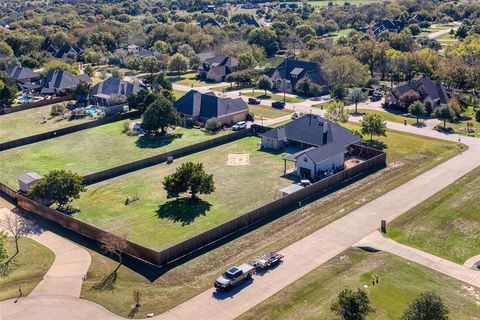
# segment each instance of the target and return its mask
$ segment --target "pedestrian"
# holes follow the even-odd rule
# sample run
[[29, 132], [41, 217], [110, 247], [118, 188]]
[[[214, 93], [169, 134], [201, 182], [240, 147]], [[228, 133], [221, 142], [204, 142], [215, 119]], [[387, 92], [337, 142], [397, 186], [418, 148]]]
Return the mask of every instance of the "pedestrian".
[[372, 279], [372, 286], [375, 286], [375, 280], [373, 276]]
[[376, 280], [376, 284], [378, 285], [379, 281], [379, 276], [377, 275], [375, 276]]

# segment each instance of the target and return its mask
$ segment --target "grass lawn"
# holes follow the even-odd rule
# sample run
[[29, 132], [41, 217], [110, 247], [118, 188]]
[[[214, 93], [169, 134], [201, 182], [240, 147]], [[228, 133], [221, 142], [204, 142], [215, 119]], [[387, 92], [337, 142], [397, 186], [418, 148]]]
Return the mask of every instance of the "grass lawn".
[[197, 75], [197, 73], [193, 72], [189, 73], [183, 74], [179, 76], [170, 76], [168, 77], [169, 79], [172, 83], [185, 86], [200, 87], [209, 85], [209, 83], [202, 81], [196, 79]]
[[[384, 120], [391, 122], [404, 123], [405, 119], [407, 122], [407, 124], [411, 125], [416, 123], [416, 118], [408, 117], [398, 114], [387, 111], [383, 111], [364, 109], [358, 109], [358, 112], [362, 114], [368, 113], [369, 114], [377, 114], [381, 116]], [[420, 117], [419, 122], [423, 121]]]
[[480, 200], [480, 168], [477, 168], [454, 183], [417, 206], [392, 222], [387, 229], [389, 236], [397, 241], [417, 248], [452, 261], [461, 264], [471, 257], [480, 254]]
[[[440, 295], [448, 307], [451, 319], [474, 319], [480, 311], [479, 305], [480, 301], [470, 294], [466, 284], [424, 267], [387, 253], [366, 253], [360, 249], [352, 248], [342, 253], [261, 303], [238, 318], [238, 320], [256, 319], [334, 319], [335, 315], [330, 310], [330, 306], [343, 288], [361, 289], [365, 284], [369, 286], [366, 290], [372, 306], [376, 311], [367, 319], [399, 319], [404, 310], [413, 299], [423, 292], [428, 291], [434, 291]], [[379, 275], [379, 284], [372, 288], [371, 281], [373, 275]]]
[[448, 33], [447, 33], [435, 38], [435, 39], [441, 43], [443, 45], [448, 45], [458, 43], [459, 39], [453, 36]]
[[[54, 260], [54, 253], [49, 249], [35, 241], [28, 238], [20, 238], [19, 243], [20, 251], [18, 255], [14, 257], [10, 270], [6, 276], [0, 278], [0, 301], [12, 298], [18, 297], [19, 284], [20, 285], [24, 296], [28, 295], [38, 284], [51, 266]], [[7, 250], [11, 256], [15, 251], [15, 245], [13, 238], [9, 238], [7, 244]]]
[[[122, 132], [125, 123], [130, 122], [126, 120], [112, 123], [77, 132], [71, 134], [25, 146], [4, 151], [0, 153], [0, 162], [2, 166], [0, 173], [0, 181], [12, 187], [18, 187], [16, 179], [20, 174], [27, 172], [36, 172], [44, 175], [53, 169], [68, 169], [83, 175], [109, 168], [136, 160], [210, 139], [216, 137], [198, 129], [179, 128], [164, 137], [146, 137], [128, 136]], [[227, 131], [218, 134], [227, 134]]]
[[213, 282], [227, 267], [248, 261], [267, 252], [279, 250], [304, 237], [404, 183], [416, 176], [458, 154], [463, 149], [458, 144], [449, 142], [389, 131], [387, 136], [380, 139], [388, 145], [387, 150], [390, 154], [388, 160], [390, 164], [395, 161], [396, 165], [369, 176], [339, 191], [326, 196], [286, 215], [280, 217], [236, 239], [162, 273], [156, 273], [157, 278], [151, 282], [137, 273], [125, 267], [120, 268], [117, 282], [113, 291], [91, 291], [91, 287], [115, 268], [115, 262], [98, 254], [94, 254], [88, 277], [82, 291], [84, 298], [99, 303], [115, 313], [127, 316], [132, 302], [132, 291], [137, 288], [143, 293], [144, 301], [138, 316], [151, 312], [156, 314], [166, 311], [179, 304], [212, 287]]
[[[268, 92], [267, 92], [266, 96], [263, 90], [256, 90], [253, 94], [250, 90], [248, 91], [242, 91], [242, 95], [254, 97], [256, 97], [263, 100], [263, 99], [267, 99], [283, 101], [284, 97], [283, 94], [275, 94]], [[298, 97], [294, 97], [287, 95], [286, 94], [285, 101], [288, 103], [299, 103], [305, 101], [304, 99]]]
[[[75, 217], [92, 225], [112, 231], [126, 231], [134, 242], [156, 249], [164, 248], [207, 230], [280, 197], [279, 189], [291, 183], [289, 179], [283, 177], [284, 163], [281, 154], [274, 154], [260, 151], [257, 144], [261, 139], [257, 137], [248, 137], [225, 145], [178, 159], [173, 165], [163, 164], [148, 168], [89, 186], [87, 191], [73, 205], [81, 210]], [[186, 200], [167, 200], [162, 181], [165, 176], [174, 172], [176, 167], [188, 161], [204, 163], [206, 172], [213, 173], [216, 190], [210, 195], [201, 195], [202, 202], [193, 202]], [[227, 165], [228, 155], [245, 152], [250, 155], [249, 165]], [[125, 200], [129, 197], [139, 197], [137, 201], [125, 206]], [[253, 194], [250, 190], [257, 190]]]
[[257, 120], [261, 117], [265, 119], [273, 119], [285, 116], [291, 114], [292, 112], [288, 110], [284, 109], [277, 109], [270, 106], [260, 105], [249, 105], [249, 109], [251, 113], [253, 113]]
[[182, 96], [186, 94], [186, 92], [178, 90], [172, 90], [174, 96], [176, 100], [180, 99]]
[[0, 142], [5, 142], [33, 135], [70, 126], [93, 120], [91, 118], [87, 118], [76, 120], [65, 120], [59, 117], [53, 117], [44, 123], [44, 117], [50, 118], [51, 105], [41, 107], [12, 113], [0, 116]]

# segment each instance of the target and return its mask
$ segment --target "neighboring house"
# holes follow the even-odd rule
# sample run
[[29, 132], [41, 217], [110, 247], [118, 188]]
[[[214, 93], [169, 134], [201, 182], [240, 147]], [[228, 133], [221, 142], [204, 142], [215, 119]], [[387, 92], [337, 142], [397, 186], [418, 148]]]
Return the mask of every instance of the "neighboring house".
[[349, 151], [350, 146], [360, 142], [361, 138], [355, 135], [349, 130], [335, 123], [316, 115], [308, 114], [284, 125], [270, 130], [260, 135], [262, 139], [261, 145], [264, 148], [277, 150], [292, 147], [301, 150], [284, 158], [287, 161], [295, 161], [295, 172], [299, 177], [311, 180], [316, 180], [324, 176], [326, 172], [335, 172], [344, 169], [345, 156]]
[[222, 28], [222, 25], [215, 19], [211, 17], [207, 17], [209, 18], [204, 19], [199, 23], [202, 28], [206, 25], [209, 24], [219, 28]]
[[6, 70], [7, 75], [11, 78], [22, 84], [28, 83], [36, 81], [40, 79], [40, 75], [29, 68], [16, 66], [16, 67], [11, 68]]
[[270, 77], [273, 83], [274, 89], [291, 93], [295, 92], [296, 83], [302, 79], [306, 79], [322, 88], [321, 94], [325, 94], [329, 92], [329, 87], [317, 63], [303, 61], [291, 59], [285, 59], [281, 64], [270, 73]]
[[388, 20], [382, 20], [378, 22], [374, 25], [372, 29], [373, 31], [373, 35], [376, 37], [380, 36], [382, 33], [386, 32], [397, 33], [401, 31], [405, 28], [406, 24], [404, 21], [387, 19]]
[[102, 106], [110, 106], [110, 102], [114, 100], [116, 96], [117, 97], [127, 97], [133, 94], [135, 94], [144, 89], [140, 83], [133, 83], [122, 80], [118, 78], [113, 78], [113, 77], [106, 80], [95, 85], [92, 90], [92, 99], [95, 104]]
[[37, 85], [36, 89], [40, 90], [40, 93], [45, 94], [62, 94], [69, 91], [73, 89], [82, 82], [88, 83], [92, 82], [89, 76], [85, 74], [77, 76], [63, 70], [53, 70], [48, 73], [47, 76], [36, 83]]
[[189, 125], [197, 122], [204, 123], [211, 118], [217, 118], [222, 124], [232, 124], [237, 122], [246, 120], [249, 112], [248, 106], [241, 97], [235, 99], [229, 98], [222, 98], [218, 97], [212, 92], [203, 94], [195, 90], [191, 90], [174, 103], [174, 108], [185, 118], [185, 125]]
[[27, 193], [33, 186], [36, 183], [43, 177], [36, 173], [24, 173], [18, 177], [19, 189], [22, 192]]
[[256, 27], [262, 27], [263, 25], [257, 20], [254, 17], [250, 16], [249, 17], [244, 19], [238, 23], [238, 26], [246, 25]]
[[248, 2], [246, 3], [241, 5], [241, 8], [246, 9], [256, 9], [260, 8], [260, 5], [259, 4], [255, 4]]
[[406, 108], [405, 104], [402, 100], [402, 96], [412, 91], [418, 93], [426, 107], [430, 111], [439, 106], [448, 103], [452, 96], [451, 92], [443, 85], [438, 81], [434, 81], [429, 77], [428, 77], [417, 80], [413, 80], [409, 82], [405, 82], [392, 89], [387, 95], [385, 101], [386, 105], [402, 108]]
[[68, 60], [79, 60], [83, 55], [83, 50], [77, 46], [75, 45], [65, 45], [61, 48], [57, 50], [54, 46], [50, 45], [47, 49], [47, 52], [53, 56], [54, 58]]
[[115, 53], [122, 56], [129, 55], [135, 55], [141, 58], [152, 56], [154, 56], [154, 51], [148, 50], [134, 44], [129, 44], [129, 45], [119, 48], [115, 49]]
[[222, 55], [217, 55], [217, 56], [206, 58], [203, 63], [199, 66], [198, 71], [200, 78], [215, 82], [219, 82], [224, 81], [226, 76], [231, 73], [236, 71], [238, 65], [238, 61], [236, 58]]

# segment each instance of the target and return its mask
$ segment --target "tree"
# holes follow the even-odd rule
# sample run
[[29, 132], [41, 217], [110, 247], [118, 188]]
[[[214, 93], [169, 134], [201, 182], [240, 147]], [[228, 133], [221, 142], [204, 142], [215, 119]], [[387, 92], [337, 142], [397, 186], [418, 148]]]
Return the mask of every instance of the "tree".
[[370, 137], [370, 142], [372, 142], [374, 134], [376, 136], [386, 136], [386, 124], [379, 114], [368, 113], [363, 116], [363, 118], [361, 122], [361, 133], [364, 135], [369, 135]]
[[360, 88], [354, 88], [350, 93], [348, 97], [348, 98], [350, 102], [355, 104], [355, 113], [358, 113], [357, 108], [358, 104], [366, 99], [366, 96]]
[[279, 45], [275, 31], [265, 28], [256, 28], [249, 32], [248, 37], [248, 43], [256, 45], [265, 49], [266, 54], [270, 57], [274, 55], [279, 49]]
[[29, 192], [29, 196], [35, 199], [50, 201], [57, 204], [59, 208], [62, 208], [74, 199], [79, 199], [80, 193], [86, 190], [83, 185], [83, 181], [81, 176], [70, 171], [64, 170], [54, 170], [49, 172], [46, 176], [42, 178], [33, 186]]
[[449, 107], [446, 105], [442, 105], [434, 109], [433, 114], [433, 116], [444, 123], [444, 129], [446, 129], [446, 121], [453, 119], [453, 118], [455, 114], [453, 110]]
[[116, 255], [118, 259], [119, 263], [113, 273], [116, 273], [122, 264], [123, 264], [122, 253], [128, 245], [128, 234], [126, 233], [119, 234], [111, 233], [105, 233], [100, 239], [101, 246], [105, 253]]
[[264, 90], [266, 96], [267, 93], [267, 90], [271, 90], [273, 86], [272, 80], [266, 75], [261, 75], [257, 82], [257, 88]]
[[348, 93], [348, 89], [341, 85], [335, 85], [331, 91], [331, 95], [334, 99], [338, 101], [342, 101], [347, 97]]
[[417, 91], [411, 90], [409, 90], [400, 96], [400, 101], [408, 108], [413, 102], [422, 100], [420, 95]]
[[20, 238], [28, 235], [32, 233], [32, 223], [28, 220], [21, 216], [16, 214], [8, 214], [3, 219], [0, 224], [3, 228], [9, 232], [14, 239], [16, 247], [16, 251], [15, 255], [19, 253], [19, 244], [18, 242]]
[[160, 40], [158, 40], [154, 43], [154, 47], [156, 51], [164, 54], [168, 53], [169, 49], [169, 44], [164, 41]]
[[74, 75], [78, 75], [80, 72], [79, 68], [77, 64], [69, 63], [65, 61], [61, 60], [52, 60], [52, 61], [46, 64], [45, 64], [43, 69], [44, 71], [43, 73], [47, 74], [50, 72], [57, 70], [61, 70], [66, 71]]
[[376, 65], [386, 58], [386, 52], [388, 48], [388, 42], [378, 42], [371, 40], [367, 40], [361, 42], [356, 45], [356, 56], [359, 60], [359, 61], [368, 66], [371, 76], [373, 76], [373, 72]]
[[449, 312], [447, 308], [444, 304], [440, 296], [433, 292], [425, 292], [413, 300], [413, 302], [409, 305], [400, 319], [403, 320], [447, 320]]
[[452, 109], [454, 112], [456, 117], [459, 118], [463, 112], [463, 110], [457, 98], [456, 97], [452, 97], [448, 102], [448, 107]]
[[206, 122], [205, 127], [206, 130], [212, 133], [215, 133], [219, 131], [222, 127], [222, 123], [215, 117], [211, 117], [213, 118], [209, 118]]
[[173, 105], [173, 103], [162, 95], [157, 95], [155, 99], [146, 109], [143, 115], [143, 119], [142, 126], [145, 130], [150, 131], [156, 131], [160, 129], [160, 134], [164, 135], [168, 127], [172, 127], [178, 125], [178, 116], [176, 110]]
[[323, 72], [328, 84], [332, 86], [341, 85], [347, 87], [356, 86], [360, 86], [368, 82], [369, 74], [367, 67], [365, 66], [352, 56], [344, 55], [342, 56], [334, 56], [326, 59], [321, 68]]
[[183, 55], [179, 53], [177, 53], [171, 57], [168, 63], [168, 66], [169, 70], [176, 72], [179, 74], [182, 72], [186, 71], [189, 67], [190, 63], [189, 59]]
[[94, 68], [90, 65], [87, 65], [84, 69], [84, 73], [91, 77], [93, 76], [95, 72]]
[[6, 107], [10, 107], [18, 91], [18, 89], [17, 85], [14, 80], [9, 77], [8, 77], [6, 73], [0, 71], [0, 109]]
[[149, 56], [142, 59], [142, 65], [141, 67], [142, 71], [152, 74], [161, 70], [163, 63], [163, 62], [157, 59], [157, 58], [153, 56]]
[[255, 59], [255, 58], [251, 52], [246, 52], [239, 55], [238, 60], [238, 70], [243, 70], [253, 68], [255, 67], [257, 63]]
[[419, 101], [415, 101], [415, 102], [411, 104], [408, 108], [408, 112], [411, 114], [416, 116], [416, 121], [418, 125], [419, 122], [419, 117], [426, 114], [426, 109], [424, 103], [423, 103]]
[[347, 109], [342, 101], [333, 101], [326, 104], [325, 109], [326, 109], [325, 118], [334, 122], [345, 123], [348, 121], [349, 114]]
[[197, 194], [209, 194], [214, 192], [215, 188], [212, 174], [208, 174], [204, 171], [203, 164], [201, 163], [186, 162], [176, 169], [176, 172], [170, 175], [166, 176], [163, 182], [164, 189], [167, 191], [167, 198], [178, 197], [183, 193], [189, 192], [191, 195], [191, 199], [197, 199]]
[[366, 292], [363, 290], [359, 289], [355, 292], [350, 289], [343, 289], [339, 294], [335, 302], [331, 306], [331, 310], [340, 318], [344, 320], [363, 320], [371, 313], [375, 310], [370, 306], [370, 302]]
[[91, 90], [91, 84], [81, 81], [73, 90], [73, 97], [80, 97], [85, 96], [90, 94]]
[[9, 257], [8, 252], [6, 248], [7, 235], [5, 231], [0, 230], [0, 267], [4, 266], [5, 260]]
[[4, 41], [0, 41], [0, 54], [3, 54], [9, 57], [12, 57], [14, 53], [13, 52], [12, 48], [6, 43]]

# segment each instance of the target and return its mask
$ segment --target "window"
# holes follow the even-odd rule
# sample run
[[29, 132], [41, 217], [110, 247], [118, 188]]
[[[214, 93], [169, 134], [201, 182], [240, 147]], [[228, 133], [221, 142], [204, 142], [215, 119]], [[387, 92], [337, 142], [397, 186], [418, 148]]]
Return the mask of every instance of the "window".
[[306, 157], [304, 157], [304, 162], [307, 162], [308, 160], [308, 158]]

